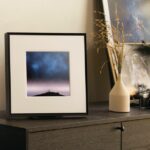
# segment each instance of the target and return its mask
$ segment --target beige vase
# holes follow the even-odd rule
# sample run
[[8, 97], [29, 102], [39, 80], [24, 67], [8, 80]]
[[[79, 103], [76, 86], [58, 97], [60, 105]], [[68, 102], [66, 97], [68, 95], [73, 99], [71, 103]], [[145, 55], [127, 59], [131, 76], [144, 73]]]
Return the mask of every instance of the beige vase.
[[120, 74], [117, 80], [117, 81], [112, 89], [109, 94], [109, 109], [110, 111], [119, 112], [130, 112], [130, 96], [129, 92], [123, 82], [121, 75]]

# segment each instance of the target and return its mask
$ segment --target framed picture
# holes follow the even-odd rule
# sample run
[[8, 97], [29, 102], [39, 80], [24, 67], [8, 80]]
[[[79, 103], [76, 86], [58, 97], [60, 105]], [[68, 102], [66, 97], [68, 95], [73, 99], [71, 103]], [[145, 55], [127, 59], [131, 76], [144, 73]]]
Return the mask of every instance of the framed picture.
[[9, 116], [47, 116], [60, 115], [58, 116], [68, 115], [87, 114], [87, 102], [86, 69], [86, 34], [82, 33], [5, 33], [6, 51], [6, 84], [7, 108]]
[[[112, 27], [115, 27], [119, 29], [121, 28], [121, 24], [125, 25], [124, 26], [124, 35], [125, 37], [124, 42], [127, 43], [141, 43], [141, 41], [145, 41], [146, 43], [150, 43], [150, 30], [149, 32], [150, 24], [150, 15], [149, 13], [150, 1], [146, 0], [103, 0], [103, 6], [105, 15], [105, 19], [108, 25]], [[110, 36], [109, 36], [110, 42], [114, 36]], [[119, 24], [116, 23], [119, 22]]]

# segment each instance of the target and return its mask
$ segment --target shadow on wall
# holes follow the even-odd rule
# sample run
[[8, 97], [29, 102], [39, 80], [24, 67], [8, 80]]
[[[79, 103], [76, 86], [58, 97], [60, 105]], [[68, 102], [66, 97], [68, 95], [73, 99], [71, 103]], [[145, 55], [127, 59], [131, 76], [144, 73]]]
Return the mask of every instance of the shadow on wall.
[[[5, 108], [5, 69], [4, 65], [5, 59], [5, 53], [3, 49], [4, 49], [4, 46], [2, 41], [0, 41], [0, 53], [1, 51], [0, 56], [0, 110], [4, 110]], [[4, 35], [0, 34], [1, 37], [4, 37], [2, 36]]]
[[[100, 74], [99, 72], [101, 67], [105, 61], [106, 62], [108, 59], [107, 54], [107, 50], [101, 47], [100, 46], [100, 50], [99, 55], [97, 52], [95, 47], [94, 49], [93, 43], [94, 39], [91, 39], [91, 33], [95, 31], [94, 20], [95, 19], [94, 10], [101, 11], [103, 12], [102, 0], [94, 0], [94, 3], [93, 1], [89, 1], [87, 9], [87, 21], [86, 25], [87, 33], [87, 48], [88, 72], [88, 93], [89, 101], [92, 102], [104, 101], [108, 101], [108, 99], [109, 93], [111, 89], [110, 72], [109, 63], [105, 66], [101, 75]], [[92, 10], [93, 11], [88, 11], [88, 10]]]

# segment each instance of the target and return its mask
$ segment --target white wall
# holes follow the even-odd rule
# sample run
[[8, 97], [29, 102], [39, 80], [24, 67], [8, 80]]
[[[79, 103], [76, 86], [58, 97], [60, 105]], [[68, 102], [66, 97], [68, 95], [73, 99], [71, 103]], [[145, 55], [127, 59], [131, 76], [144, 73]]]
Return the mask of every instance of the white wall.
[[[4, 56], [4, 33], [7, 32], [86, 32], [87, 30], [87, 23], [88, 17], [91, 18], [91, 16], [88, 16], [90, 11], [92, 16], [92, 6], [93, 0], [0, 0], [0, 110], [4, 109], [5, 107], [5, 89]], [[16, 79], [17, 81], [17, 76]]]
[[[5, 78], [4, 51], [5, 53], [4, 46], [4, 33], [7, 32], [85, 32], [89, 35], [93, 30], [93, 4], [95, 4], [97, 0], [0, 0], [0, 110], [5, 109]], [[105, 68], [103, 76], [99, 77], [99, 70], [101, 62], [99, 61], [103, 61], [103, 56], [98, 56], [89, 43], [88, 44], [88, 88], [90, 101], [98, 101], [107, 99], [110, 86], [108, 83], [108, 68]], [[17, 81], [17, 76], [16, 79]]]

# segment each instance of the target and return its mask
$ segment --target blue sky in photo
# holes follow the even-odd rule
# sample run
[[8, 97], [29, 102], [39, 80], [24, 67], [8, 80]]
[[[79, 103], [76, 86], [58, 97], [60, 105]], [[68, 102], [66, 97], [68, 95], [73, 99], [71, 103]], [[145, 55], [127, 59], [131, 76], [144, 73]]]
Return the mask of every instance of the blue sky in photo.
[[54, 80], [69, 80], [69, 53], [67, 52], [42, 52], [28, 51], [27, 53], [26, 51], [27, 65], [27, 79], [30, 80], [49, 80], [47, 81]]

